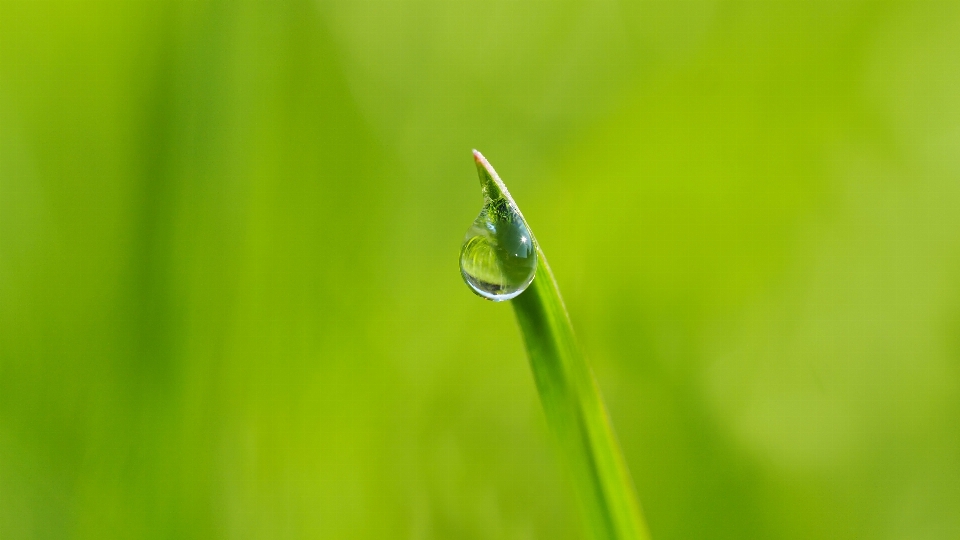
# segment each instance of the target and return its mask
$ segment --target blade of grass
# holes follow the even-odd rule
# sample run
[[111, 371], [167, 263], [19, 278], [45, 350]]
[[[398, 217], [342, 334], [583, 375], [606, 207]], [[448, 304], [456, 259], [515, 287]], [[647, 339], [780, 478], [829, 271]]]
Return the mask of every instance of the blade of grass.
[[512, 301], [528, 352], [531, 366], [548, 422], [559, 442], [563, 460], [571, 474], [588, 525], [597, 539], [649, 539], [634, 487], [591, 371], [576, 344], [571, 324], [554, 278], [542, 250], [537, 244], [538, 260], [537, 276], [527, 290]]
[[[559, 443], [562, 460], [570, 474], [588, 526], [595, 539], [636, 540], [649, 540], [649, 535], [630, 476], [611, 426], [594, 377], [576, 343], [572, 326], [555, 280], [539, 243], [534, 240], [538, 257], [536, 276], [529, 288], [512, 301], [528, 353], [532, 370], [548, 423]], [[487, 160], [478, 152], [474, 153], [482, 184], [495, 187], [519, 210], [502, 181]]]

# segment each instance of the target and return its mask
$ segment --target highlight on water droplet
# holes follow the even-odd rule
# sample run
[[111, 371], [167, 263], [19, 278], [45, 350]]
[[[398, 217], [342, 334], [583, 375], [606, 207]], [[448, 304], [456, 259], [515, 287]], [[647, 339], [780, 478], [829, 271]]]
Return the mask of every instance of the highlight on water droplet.
[[474, 150], [474, 156], [479, 174], [484, 203], [478, 216], [466, 233], [460, 253], [460, 267], [463, 278], [473, 291], [484, 298], [495, 301], [509, 300], [519, 295], [528, 287], [535, 277], [537, 262], [535, 241], [523, 217], [503, 183], [493, 168], [479, 152]]

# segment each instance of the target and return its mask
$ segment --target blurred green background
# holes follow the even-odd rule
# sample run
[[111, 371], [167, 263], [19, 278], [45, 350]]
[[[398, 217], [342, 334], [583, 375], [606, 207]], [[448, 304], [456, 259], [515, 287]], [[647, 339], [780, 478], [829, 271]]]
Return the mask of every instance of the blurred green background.
[[562, 539], [582, 537], [574, 500], [556, 461], [510, 306], [481, 301], [462, 283], [457, 266], [459, 243], [482, 202], [470, 150], [481, 149], [506, 180], [549, 258], [610, 409], [655, 539], [943, 539], [960, 537], [960, 11], [958, 2], [493, 1], [0, 1], [0, 534], [1, 538], [257, 538]]

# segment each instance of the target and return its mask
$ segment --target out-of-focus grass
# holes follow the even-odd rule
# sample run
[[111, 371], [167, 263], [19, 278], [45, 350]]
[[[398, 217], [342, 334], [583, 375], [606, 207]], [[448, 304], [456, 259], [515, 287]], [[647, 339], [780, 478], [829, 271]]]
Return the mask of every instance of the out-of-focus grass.
[[[0, 538], [139, 537], [385, 538], [572, 538], [578, 531], [547, 436], [518, 337], [505, 307], [476, 301], [464, 292], [455, 264], [460, 235], [477, 211], [466, 150], [482, 147], [512, 176], [511, 188], [536, 226], [607, 401], [655, 538], [955, 538], [960, 532], [960, 365], [960, 243], [958, 10], [952, 2], [418, 2], [35, 2], [0, 0]], [[477, 348], [478, 329], [497, 340]]]

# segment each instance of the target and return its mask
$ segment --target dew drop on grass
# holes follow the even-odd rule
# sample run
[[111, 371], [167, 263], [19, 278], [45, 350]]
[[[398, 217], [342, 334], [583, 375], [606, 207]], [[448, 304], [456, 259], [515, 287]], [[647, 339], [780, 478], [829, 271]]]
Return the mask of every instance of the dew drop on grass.
[[537, 263], [537, 255], [533, 237], [526, 223], [505, 187], [484, 157], [479, 152], [474, 151], [481, 183], [484, 204], [478, 216], [466, 233], [460, 253], [460, 267], [463, 278], [473, 291], [482, 297], [495, 301], [502, 301], [512, 299], [524, 291], [534, 279]]

